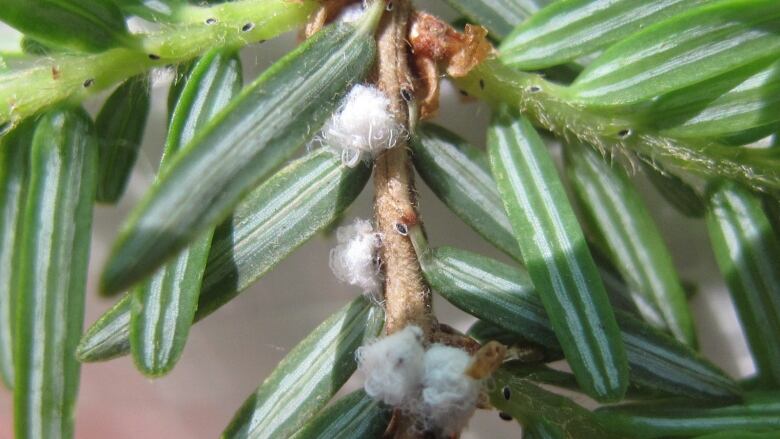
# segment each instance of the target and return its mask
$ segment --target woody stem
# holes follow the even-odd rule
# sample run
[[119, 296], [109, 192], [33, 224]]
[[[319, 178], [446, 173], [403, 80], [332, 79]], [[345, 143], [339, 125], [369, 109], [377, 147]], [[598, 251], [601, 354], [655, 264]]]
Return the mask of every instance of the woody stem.
[[[407, 150], [407, 143], [405, 139], [377, 159], [374, 172], [375, 198], [374, 208], [377, 226], [383, 237], [382, 259], [385, 277], [386, 331], [392, 333], [410, 324], [421, 326], [429, 340], [433, 331], [434, 320], [431, 314], [431, 294], [423, 280], [420, 265], [405, 229], [418, 222], [415, 207], [413, 174]], [[390, 108], [396, 118], [408, 131], [410, 123], [409, 97], [413, 95], [413, 82], [408, 60], [410, 52], [406, 43], [411, 7], [409, 0], [395, 0], [391, 11], [383, 17], [378, 34], [379, 55], [376, 76], [376, 85], [384, 92], [391, 102]]]

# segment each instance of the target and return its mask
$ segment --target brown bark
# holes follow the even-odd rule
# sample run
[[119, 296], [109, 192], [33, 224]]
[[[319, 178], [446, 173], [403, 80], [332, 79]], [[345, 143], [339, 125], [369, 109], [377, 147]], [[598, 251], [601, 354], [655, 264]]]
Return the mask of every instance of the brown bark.
[[[413, 177], [407, 149], [407, 142], [405, 138], [377, 159], [374, 172], [375, 198], [375, 215], [377, 226], [383, 237], [382, 263], [385, 276], [386, 332], [390, 334], [412, 323], [420, 326], [426, 334], [426, 340], [430, 340], [434, 320], [431, 314], [431, 294], [423, 280], [419, 263], [409, 238], [403, 232], [403, 228], [417, 222], [413, 184]], [[376, 75], [376, 84], [390, 99], [392, 113], [406, 129], [415, 121], [410, 120], [410, 102], [414, 96], [413, 80], [409, 66], [409, 47], [406, 42], [411, 6], [409, 0], [396, 0], [391, 2], [393, 8], [383, 17], [377, 37], [379, 53]]]
[[[387, 151], [376, 160], [374, 172], [375, 200], [374, 207], [377, 226], [383, 237], [382, 261], [385, 278], [384, 290], [386, 314], [386, 333], [391, 334], [410, 324], [418, 325], [424, 330], [426, 342], [431, 340], [434, 326], [430, 291], [425, 284], [415, 252], [406, 232], [408, 225], [417, 223], [415, 204], [413, 175], [407, 150], [407, 141], [404, 137], [395, 147]], [[410, 109], [414, 94], [413, 80], [409, 66], [409, 48], [406, 41], [412, 4], [407, 0], [395, 0], [388, 3], [393, 8], [383, 16], [377, 36], [379, 53], [375, 78], [376, 85], [390, 98], [392, 112], [399, 122], [408, 130], [414, 123], [415, 112]], [[397, 439], [421, 438], [422, 434], [415, 426], [415, 420], [397, 409], [388, 434]]]

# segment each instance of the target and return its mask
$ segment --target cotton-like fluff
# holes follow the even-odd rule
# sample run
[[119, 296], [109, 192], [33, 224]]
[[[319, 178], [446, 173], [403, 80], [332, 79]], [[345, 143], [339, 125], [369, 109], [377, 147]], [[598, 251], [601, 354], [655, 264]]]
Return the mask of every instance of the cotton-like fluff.
[[434, 344], [425, 353], [423, 363], [422, 390], [421, 399], [415, 409], [420, 417], [426, 424], [427, 428], [441, 431], [445, 436], [460, 432], [467, 424], [475, 410], [480, 390], [480, 382], [468, 376], [466, 372], [472, 361], [468, 353], [460, 349], [439, 344]]
[[341, 153], [342, 162], [349, 167], [354, 167], [362, 160], [367, 160], [375, 157], [384, 150], [394, 147], [401, 136], [405, 135], [402, 127], [395, 119], [390, 110], [390, 100], [376, 87], [358, 84], [352, 87], [338, 110], [324, 126], [319, 140], [328, 147]]
[[381, 235], [375, 232], [369, 220], [357, 218], [352, 224], [339, 227], [336, 234], [338, 244], [331, 251], [329, 257], [329, 265], [336, 278], [341, 281], [361, 288], [364, 294], [376, 298], [381, 290], [381, 282], [382, 278], [378, 260], [378, 252], [381, 245]]
[[365, 7], [362, 2], [349, 5], [343, 8], [337, 17], [336, 21], [348, 23], [354, 22], [360, 19], [365, 11]]
[[374, 399], [379, 400], [393, 407], [402, 407], [410, 405], [417, 398], [423, 373], [423, 366], [424, 350], [421, 343], [423, 332], [419, 327], [411, 325], [400, 331], [358, 349], [356, 355], [360, 370], [365, 376], [364, 388], [367, 394]]

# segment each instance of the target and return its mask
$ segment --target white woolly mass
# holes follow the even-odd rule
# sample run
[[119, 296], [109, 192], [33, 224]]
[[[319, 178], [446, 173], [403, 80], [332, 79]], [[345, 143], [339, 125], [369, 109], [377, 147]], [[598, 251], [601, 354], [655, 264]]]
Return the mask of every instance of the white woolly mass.
[[338, 243], [331, 251], [329, 257], [329, 265], [336, 278], [341, 281], [361, 288], [365, 294], [375, 297], [379, 295], [381, 284], [381, 274], [378, 262], [378, 251], [381, 245], [381, 235], [375, 232], [370, 221], [364, 219], [356, 218], [352, 224], [339, 227], [336, 234]]
[[364, 389], [369, 396], [395, 407], [409, 406], [418, 393], [423, 374], [423, 363], [424, 351], [421, 341], [423, 333], [419, 327], [411, 325], [402, 330], [383, 338], [377, 340], [371, 344], [359, 348], [356, 353], [359, 368], [365, 376]]
[[367, 160], [375, 157], [384, 150], [393, 147], [404, 133], [402, 126], [396, 121], [390, 110], [390, 100], [376, 87], [357, 84], [350, 90], [339, 109], [323, 127], [320, 140], [321, 143], [341, 153], [341, 157], [344, 164], [350, 167], [354, 167], [362, 160]]
[[416, 409], [419, 413], [419, 417], [425, 421], [429, 429], [434, 428], [442, 431], [445, 436], [460, 432], [467, 424], [475, 410], [480, 390], [480, 382], [465, 374], [472, 361], [470, 354], [460, 349], [439, 344], [434, 344], [425, 352], [423, 364], [422, 389], [421, 398]]
[[425, 352], [422, 343], [422, 330], [416, 326], [408, 326], [401, 331], [359, 348], [356, 354], [359, 368], [365, 375], [364, 389], [369, 396], [413, 415], [425, 430], [439, 432], [448, 437], [461, 431], [468, 423], [475, 410], [479, 396], [481, 383], [466, 374], [472, 362], [471, 356], [463, 350], [435, 343]]
[[339, 14], [336, 18], [336, 20], [341, 22], [350, 23], [357, 21], [360, 19], [365, 11], [365, 7], [362, 2], [349, 5], [343, 8]]

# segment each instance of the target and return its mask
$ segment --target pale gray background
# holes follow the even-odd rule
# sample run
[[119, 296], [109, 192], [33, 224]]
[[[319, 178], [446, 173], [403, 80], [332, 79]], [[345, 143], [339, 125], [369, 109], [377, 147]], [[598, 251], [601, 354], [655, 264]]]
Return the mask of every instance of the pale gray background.
[[[329, 272], [327, 256], [334, 239], [318, 236], [281, 263], [278, 268], [213, 315], [193, 327], [186, 350], [174, 371], [162, 379], [150, 380], [137, 373], [130, 358], [83, 366], [75, 435], [79, 438], [216, 438], [241, 403], [295, 344], [320, 322], [358, 293], [354, 288], [338, 283]], [[734, 376], [745, 376], [754, 370], [728, 297], [710, 251], [704, 222], [685, 219], [663, 203], [642, 178], [638, 176], [647, 199], [673, 253], [682, 277], [698, 282], [701, 291], [692, 299], [702, 351]], [[170, 71], [156, 74], [153, 110], [146, 132], [143, 150], [134, 171], [128, 192], [117, 207], [96, 207], [85, 326], [91, 324], [112, 302], [97, 297], [97, 279], [118, 226], [154, 178], [165, 131], [165, 100]], [[502, 257], [445, 208], [418, 178], [421, 210], [433, 245], [452, 245]], [[488, 108], [478, 102], [465, 104], [451, 87], [446, 83], [438, 122], [452, 129], [477, 145], [483, 146], [485, 129], [489, 114]], [[286, 36], [243, 51], [245, 80], [249, 81], [296, 43], [293, 35]], [[463, 439], [519, 437], [520, 431], [516, 424], [500, 421], [494, 412], [476, 414]], [[441, 321], [465, 331], [472, 319], [437, 298], [436, 311]], [[11, 396], [0, 388], [0, 439], [11, 438]], [[370, 215], [371, 189], [370, 184], [346, 217]], [[455, 16], [441, 1], [416, 1], [420, 7], [448, 18]], [[13, 39], [7, 29], [0, 28], [0, 48]], [[99, 108], [100, 99], [86, 104], [93, 113]], [[359, 376], [348, 383], [349, 390], [359, 387]]]

